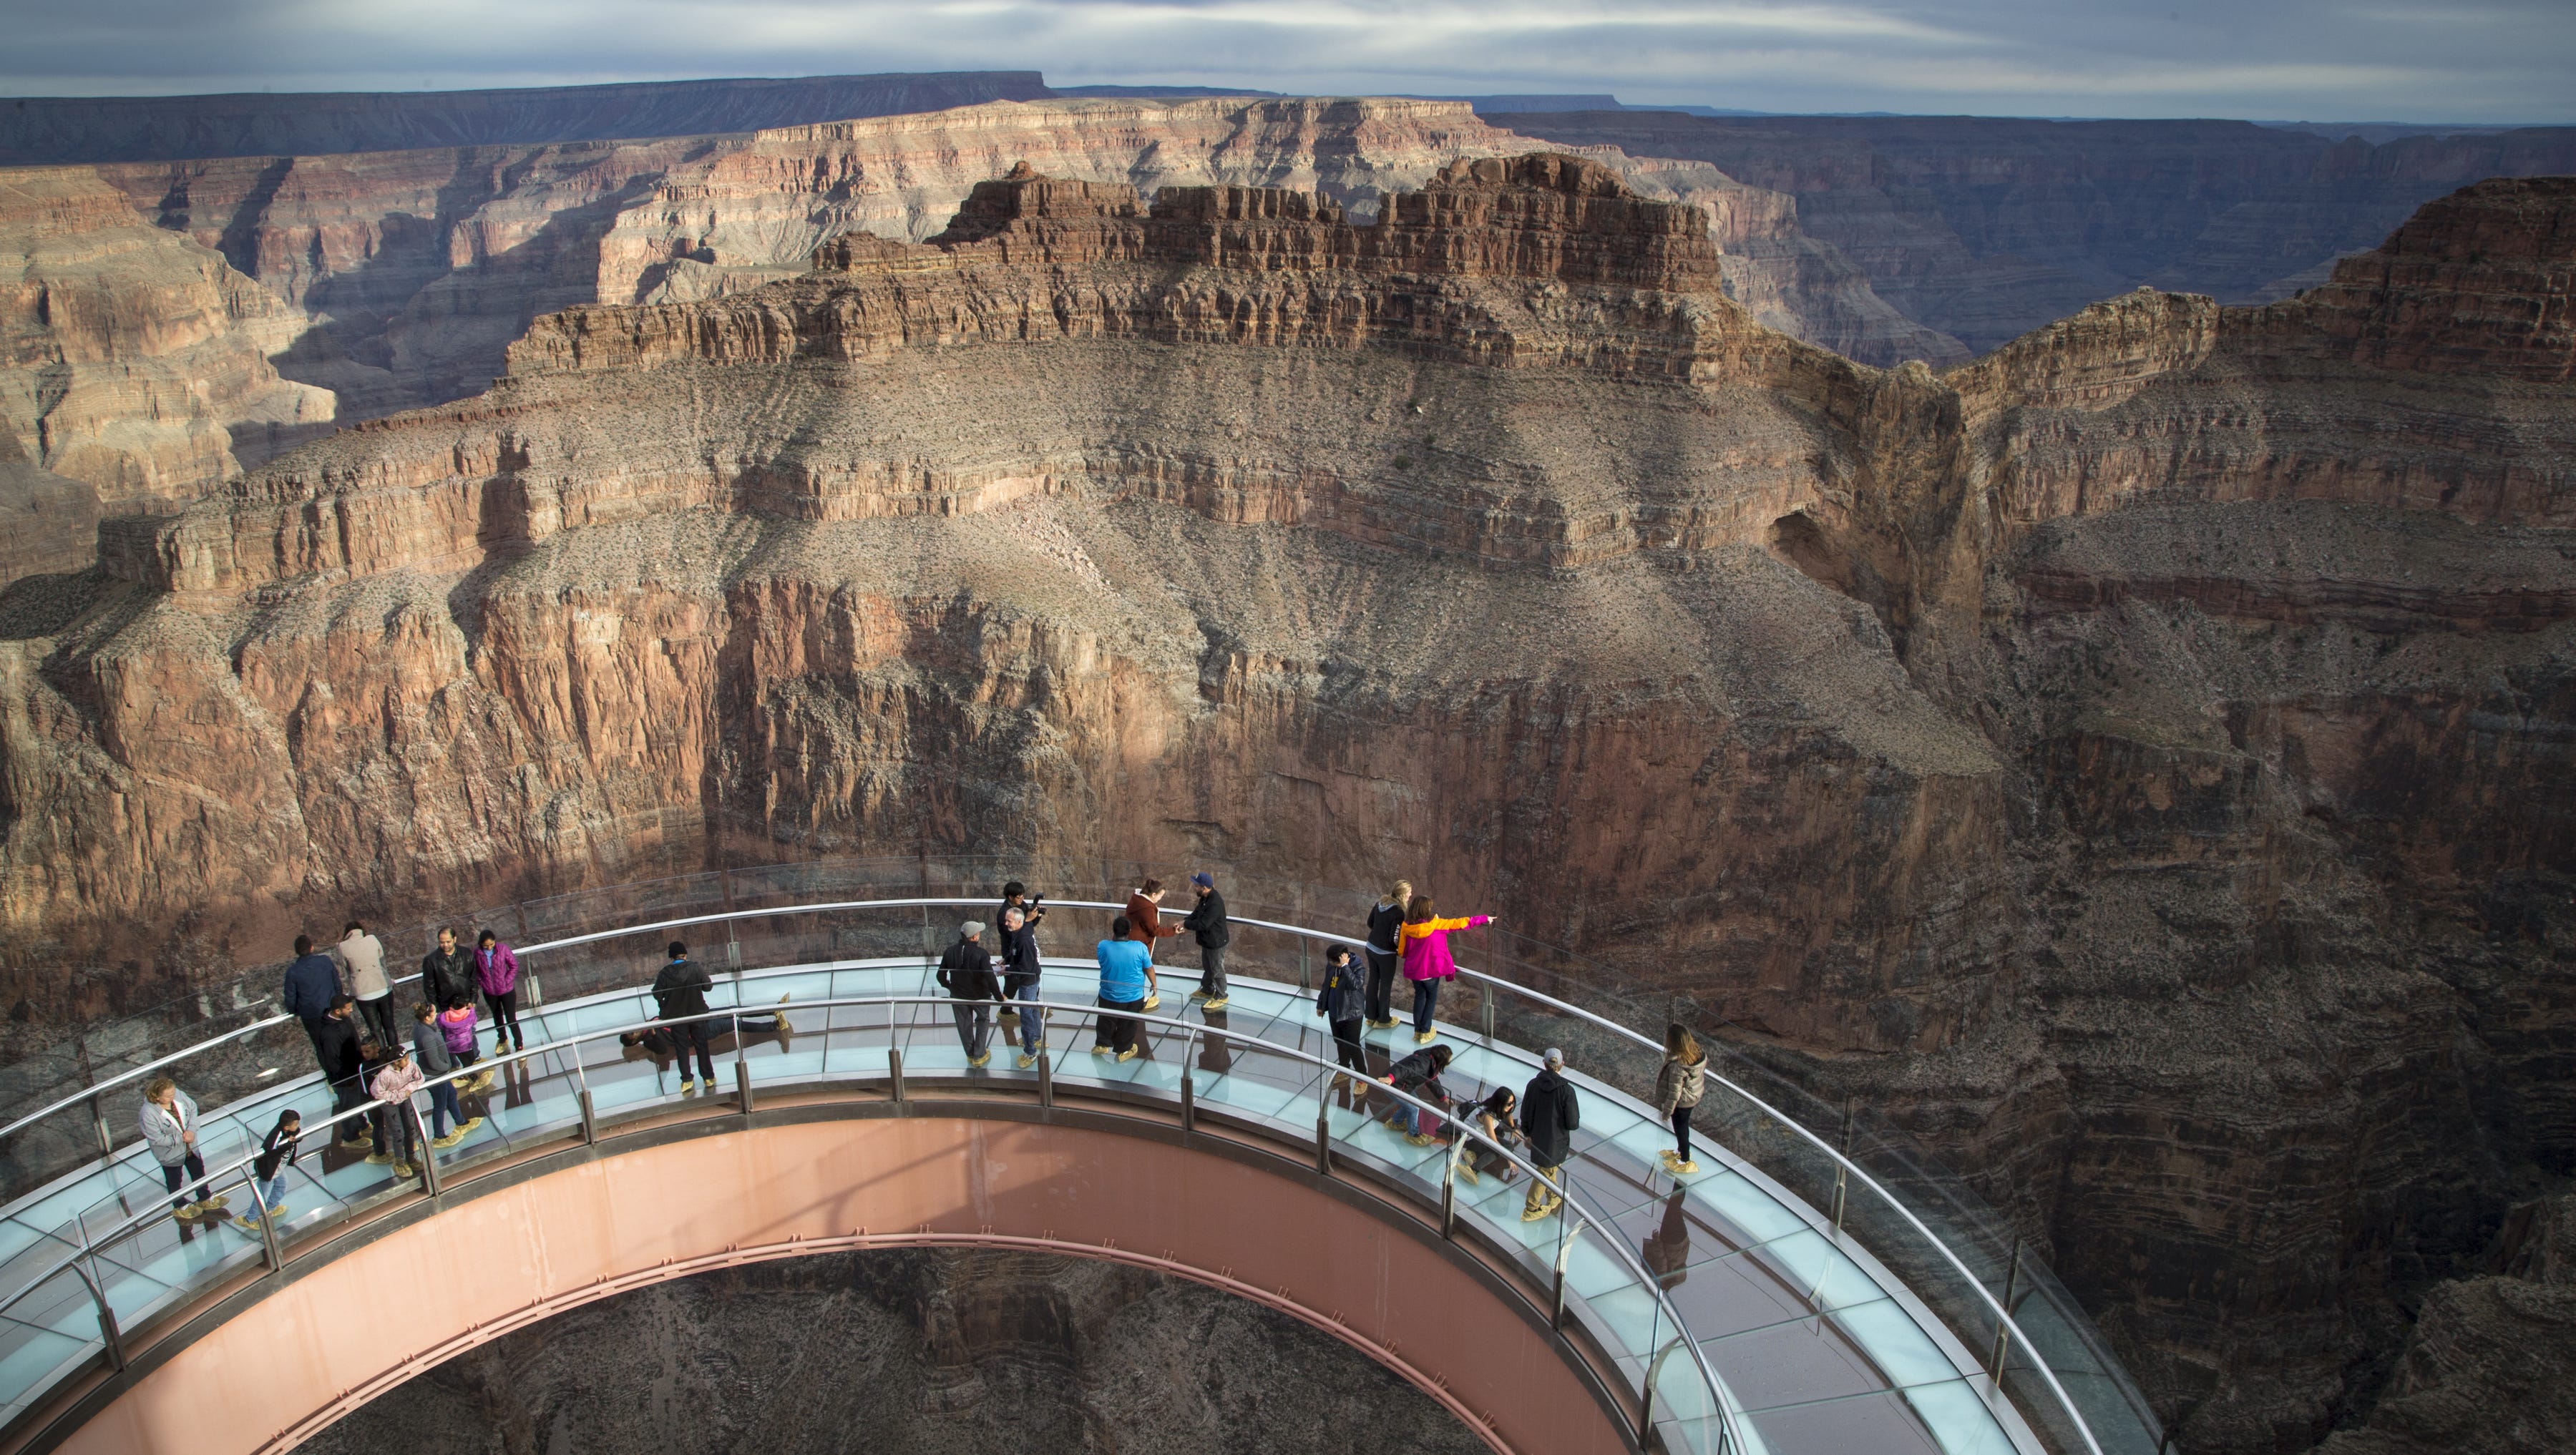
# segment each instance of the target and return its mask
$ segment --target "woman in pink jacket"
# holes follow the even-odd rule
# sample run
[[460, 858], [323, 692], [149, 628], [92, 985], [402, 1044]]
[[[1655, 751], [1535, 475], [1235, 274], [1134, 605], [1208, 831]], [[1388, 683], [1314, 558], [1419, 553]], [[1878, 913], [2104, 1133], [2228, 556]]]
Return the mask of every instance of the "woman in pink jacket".
[[1454, 930], [1484, 927], [1494, 919], [1486, 915], [1443, 919], [1435, 917], [1432, 899], [1425, 894], [1412, 897], [1399, 935], [1404, 975], [1413, 983], [1415, 1040], [1418, 1045], [1434, 1041], [1433, 1014], [1440, 983], [1456, 976], [1457, 968], [1448, 945], [1448, 934]]
[[491, 1012], [496, 1038], [495, 1055], [514, 1049], [525, 1049], [517, 1015], [516, 985], [519, 974], [519, 961], [509, 946], [499, 943], [493, 931], [485, 930], [479, 934], [475, 958], [476, 975]]

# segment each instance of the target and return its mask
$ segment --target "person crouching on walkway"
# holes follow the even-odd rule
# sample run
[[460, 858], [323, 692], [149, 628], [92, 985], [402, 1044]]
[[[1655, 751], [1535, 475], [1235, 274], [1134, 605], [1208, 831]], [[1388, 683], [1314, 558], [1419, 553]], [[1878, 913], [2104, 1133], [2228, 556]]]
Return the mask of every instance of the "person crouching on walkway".
[[969, 1068], [981, 1068], [989, 1063], [995, 1004], [1002, 1002], [990, 955], [979, 939], [986, 928], [981, 921], [969, 920], [960, 925], [960, 936], [943, 954], [936, 973], [937, 983], [957, 1002], [951, 1007]]
[[1098, 1003], [1103, 1010], [1126, 1013], [1099, 1017], [1093, 1052], [1094, 1056], [1113, 1056], [1120, 1062], [1135, 1059], [1140, 1053], [1136, 1045], [1138, 1023], [1130, 1017], [1144, 1010], [1153, 988], [1148, 947], [1132, 937], [1132, 922], [1122, 915], [1112, 921], [1111, 938], [1098, 942], [1095, 953], [1100, 975]]
[[164, 1176], [167, 1190], [173, 1194], [173, 1216], [184, 1224], [226, 1209], [227, 1199], [209, 1195], [204, 1184], [205, 1168], [197, 1143], [198, 1107], [169, 1077], [156, 1077], [145, 1086], [145, 1099], [139, 1113], [140, 1130]]
[[1401, 927], [1403, 971], [1414, 988], [1413, 1016], [1416, 1044], [1427, 1044], [1436, 1038], [1433, 1017], [1440, 985], [1458, 974], [1448, 943], [1448, 934], [1456, 930], [1482, 927], [1494, 921], [1492, 916], [1482, 915], [1445, 919], [1436, 918], [1431, 897], [1417, 894], [1408, 905], [1405, 922]]
[[[1436, 1044], [1411, 1054], [1391, 1066], [1388, 1081], [1395, 1089], [1446, 1110], [1454, 1101], [1441, 1079], [1452, 1058], [1452, 1048]], [[1437, 1117], [1408, 1100], [1399, 1102], [1392, 1121], [1415, 1146], [1428, 1145], [1435, 1141], [1441, 1125]]]
[[1676, 1148], [1661, 1155], [1667, 1170], [1677, 1177], [1698, 1172], [1698, 1166], [1691, 1156], [1690, 1127], [1692, 1111], [1704, 1096], [1706, 1056], [1691, 1032], [1680, 1023], [1668, 1023], [1666, 1053], [1658, 1075], [1655, 1100], [1659, 1111], [1671, 1125], [1676, 1139]]

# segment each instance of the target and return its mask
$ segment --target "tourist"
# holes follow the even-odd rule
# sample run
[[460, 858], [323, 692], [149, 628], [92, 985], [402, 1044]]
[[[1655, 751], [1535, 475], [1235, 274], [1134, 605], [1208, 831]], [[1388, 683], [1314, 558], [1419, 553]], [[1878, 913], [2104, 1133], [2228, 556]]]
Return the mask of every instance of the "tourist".
[[1098, 1017], [1093, 1055], [1115, 1057], [1119, 1062], [1135, 1059], [1140, 1053], [1136, 1045], [1138, 1026], [1131, 1016], [1144, 1010], [1152, 988], [1149, 952], [1144, 943], [1132, 937], [1133, 923], [1123, 915], [1113, 920], [1110, 939], [1098, 942], [1095, 953], [1100, 975], [1098, 1003], [1103, 1009], [1125, 1013]]
[[1350, 947], [1336, 943], [1326, 951], [1322, 985], [1316, 1001], [1316, 1013], [1326, 1018], [1336, 1047], [1338, 1067], [1331, 1089], [1341, 1091], [1352, 1079], [1368, 1080], [1368, 1070], [1361, 1038], [1366, 1004], [1365, 995]]
[[139, 1112], [140, 1130], [153, 1156], [162, 1169], [167, 1190], [173, 1194], [173, 1216], [182, 1222], [192, 1222], [226, 1209], [227, 1199], [209, 1195], [204, 1183], [205, 1167], [197, 1145], [198, 1106], [166, 1076], [153, 1078], [144, 1089], [145, 1100]]
[[[457, 992], [449, 996], [438, 1016], [438, 1023], [452, 1063], [459, 1068], [471, 1068], [479, 1062], [479, 1044], [475, 1035], [476, 1015], [469, 993]], [[494, 1081], [491, 1071], [487, 1069], [459, 1084], [459, 1093], [472, 1093], [488, 1089]]]
[[365, 1160], [372, 1165], [390, 1165], [399, 1160], [388, 1144], [387, 1115], [383, 1101], [374, 1095], [373, 1088], [380, 1074], [396, 1060], [396, 1048], [370, 1039], [362, 1039], [360, 1049], [362, 1063], [360, 1103], [367, 1107], [367, 1121], [370, 1131], [370, 1151]]
[[1561, 1074], [1565, 1059], [1560, 1048], [1547, 1048], [1542, 1069], [1526, 1086], [1521, 1097], [1520, 1126], [1529, 1148], [1529, 1159], [1538, 1172], [1526, 1196], [1523, 1221], [1536, 1221], [1556, 1211], [1564, 1201], [1558, 1188], [1559, 1170], [1569, 1154], [1571, 1133], [1579, 1128], [1579, 1108], [1575, 1088]]
[[970, 1070], [988, 1065], [994, 1022], [994, 1005], [1004, 1000], [992, 969], [991, 957], [980, 938], [986, 926], [980, 921], [968, 920], [961, 924], [959, 938], [950, 944], [942, 956], [936, 974], [937, 983], [953, 998], [952, 1012]]
[[400, 1180], [415, 1175], [420, 1150], [415, 1130], [417, 1114], [412, 1097], [424, 1085], [424, 1078], [405, 1045], [390, 1046], [369, 1086], [374, 1098], [384, 1109], [378, 1114], [392, 1128], [388, 1138], [393, 1177]]
[[994, 924], [1001, 924], [1004, 916], [1016, 908], [1022, 915], [1025, 927], [1034, 935], [1046, 915], [1043, 905], [1043, 895], [1030, 895], [1024, 883], [1015, 880], [1005, 883], [1002, 900], [995, 910]]
[[1435, 1038], [1433, 1014], [1440, 985], [1458, 973], [1446, 939], [1450, 931], [1487, 926], [1494, 917], [1483, 915], [1446, 919], [1436, 918], [1431, 897], [1417, 894], [1410, 900], [1401, 930], [1403, 970], [1414, 987], [1413, 1018], [1416, 1044], [1427, 1044]]
[[[335, 1114], [347, 1112], [365, 1103], [363, 1045], [354, 1019], [354, 1000], [344, 993], [334, 993], [317, 1047], [325, 1078], [333, 1093]], [[371, 1145], [367, 1126], [352, 1120], [343, 1122], [337, 1136], [341, 1147], [352, 1150]]]
[[456, 929], [443, 927], [438, 932], [436, 949], [424, 955], [421, 964], [421, 987], [425, 999], [433, 1008], [442, 1011], [457, 997], [462, 996], [470, 1002], [477, 989], [474, 953], [464, 946]]
[[397, 1039], [391, 1008], [391, 986], [385, 967], [382, 943], [355, 920], [346, 923], [343, 939], [332, 949], [345, 975], [344, 989], [356, 1000], [357, 1011], [367, 1036], [382, 1045], [392, 1045]]
[[328, 1077], [330, 1067], [322, 1054], [331, 1003], [340, 992], [336, 963], [328, 956], [316, 953], [310, 936], [298, 935], [294, 941], [295, 959], [286, 970], [281, 998], [286, 1011], [297, 1016], [312, 1043], [318, 1063]]
[[1192, 932], [1201, 954], [1203, 974], [1198, 994], [1205, 1012], [1221, 1011], [1229, 1003], [1224, 965], [1225, 951], [1230, 942], [1230, 927], [1224, 901], [1209, 873], [1202, 871], [1192, 874], [1191, 881], [1197, 901], [1178, 928]]
[[1401, 951], [1400, 931], [1406, 907], [1412, 896], [1409, 881], [1396, 880], [1367, 916], [1367, 983], [1366, 1012], [1369, 1025], [1376, 1029], [1392, 1029], [1396, 1023], [1392, 1015], [1391, 996]]
[[[415, 1028], [412, 1039], [416, 1061], [422, 1074], [431, 1080], [428, 1087], [432, 1105], [431, 1146], [438, 1148], [451, 1147], [482, 1121], [481, 1117], [467, 1120], [457, 1099], [457, 1087], [453, 1079], [442, 1079], [461, 1069], [449, 1049], [448, 1037], [432, 1007], [425, 1002], [414, 1005]], [[452, 1121], [455, 1131], [448, 1131]]]
[[1526, 1140], [1516, 1123], [1517, 1098], [1509, 1087], [1495, 1087], [1484, 1101], [1470, 1108], [1464, 1120], [1492, 1146], [1476, 1145], [1461, 1162], [1460, 1169], [1470, 1182], [1479, 1182], [1483, 1173], [1494, 1174], [1507, 1184], [1517, 1178], [1519, 1167], [1501, 1150], [1525, 1146]]
[[716, 1092], [711, 1053], [714, 1031], [705, 994], [713, 987], [710, 975], [688, 959], [685, 943], [675, 939], [667, 945], [668, 960], [650, 987], [661, 1019], [672, 1033], [681, 1080], [680, 1094], [684, 1097], [699, 1094], [699, 1082], [691, 1080], [689, 1054], [694, 1046], [698, 1074], [708, 1095]]
[[[1146, 877], [1132, 893], [1125, 907], [1125, 915], [1131, 927], [1131, 933], [1146, 953], [1148, 965], [1152, 962], [1157, 940], [1180, 933], [1178, 925], [1165, 925], [1161, 920], [1159, 907], [1166, 891], [1158, 878]], [[1158, 990], [1149, 972], [1149, 982], [1143, 1009], [1151, 1010], [1159, 1001]]]
[[517, 1012], [517, 985], [520, 969], [518, 958], [509, 946], [498, 942], [493, 931], [485, 930], [479, 934], [475, 953], [476, 979], [489, 1008], [496, 1039], [494, 1054], [499, 1055], [514, 1048], [525, 1049]]
[[1696, 1173], [1699, 1169], [1691, 1157], [1690, 1126], [1692, 1111], [1704, 1095], [1706, 1058], [1692, 1033], [1680, 1023], [1669, 1023], [1665, 1039], [1665, 1056], [1658, 1075], [1655, 1097], [1658, 1112], [1671, 1124], [1676, 1140], [1676, 1148], [1661, 1155], [1667, 1170], [1677, 1177]]
[[1020, 1051], [1016, 1066], [1028, 1070], [1045, 1051], [1046, 1037], [1045, 1011], [1041, 995], [1042, 964], [1031, 921], [1019, 904], [1010, 904], [1001, 912], [1001, 959], [1004, 969], [1003, 990], [1005, 997], [1018, 1005]]
[[[1453, 1057], [1452, 1047], [1436, 1044], [1411, 1054], [1391, 1066], [1387, 1080], [1395, 1089], [1445, 1109], [1454, 1101], [1440, 1079]], [[1417, 1146], [1435, 1142], [1442, 1123], [1414, 1102], [1400, 1100], [1391, 1121]]]
[[255, 1202], [259, 1205], [250, 1218], [243, 1220], [246, 1226], [264, 1221], [272, 1228], [282, 1225], [289, 1214], [285, 1200], [287, 1171], [295, 1162], [300, 1131], [300, 1113], [291, 1108], [281, 1112], [276, 1123], [263, 1140], [261, 1150], [253, 1164]]

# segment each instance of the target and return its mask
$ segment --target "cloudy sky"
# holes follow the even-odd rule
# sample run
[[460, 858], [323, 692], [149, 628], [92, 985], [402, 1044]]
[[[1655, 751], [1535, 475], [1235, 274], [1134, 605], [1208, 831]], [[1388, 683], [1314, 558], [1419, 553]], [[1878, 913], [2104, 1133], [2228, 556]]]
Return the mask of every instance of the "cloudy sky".
[[655, 0], [0, 0], [0, 91], [10, 95], [161, 94], [235, 90], [438, 89], [716, 76], [1001, 68], [1042, 70], [1052, 83], [1189, 83], [1313, 93], [1613, 92], [1623, 100], [1776, 110], [2343, 120], [2576, 122], [2576, 0], [1672, 0], [753, 0], [724, 4]]

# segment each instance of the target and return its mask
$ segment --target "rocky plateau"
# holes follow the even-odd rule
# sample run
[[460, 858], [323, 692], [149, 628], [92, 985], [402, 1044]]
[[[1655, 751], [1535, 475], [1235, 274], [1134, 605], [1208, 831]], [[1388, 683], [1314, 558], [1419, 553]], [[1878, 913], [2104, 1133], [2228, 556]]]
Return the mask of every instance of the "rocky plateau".
[[[1484, 131], [1405, 191], [1393, 169], [1291, 176], [1214, 182], [1059, 176], [1009, 142], [940, 227], [818, 229], [795, 276], [684, 269], [528, 323], [489, 390], [353, 425], [229, 476], [177, 514], [106, 519], [95, 568], [25, 577], [0, 595], [0, 970], [21, 1025], [65, 1025], [272, 959], [292, 929], [358, 909], [389, 916], [625, 877], [646, 861], [867, 852], [887, 844], [1208, 859], [1263, 873], [1364, 885], [1396, 870], [1696, 1000], [1742, 1037], [1886, 1108], [1976, 1180], [2092, 1311], [2191, 1451], [2281, 1451], [2437, 1429], [2460, 1389], [2509, 1388], [2538, 1277], [2493, 1272], [2512, 1217], [2576, 1176], [2576, 881], [2570, 881], [2576, 634], [2576, 179], [2485, 180], [2445, 195], [2301, 296], [2249, 307], [2143, 289], [2094, 304], [1960, 366], [1872, 368], [1761, 323], [1702, 204], [1629, 157], [1475, 154]], [[814, 148], [878, 143], [876, 123], [724, 154], [800, 198]], [[698, 225], [654, 180], [653, 228]]]

